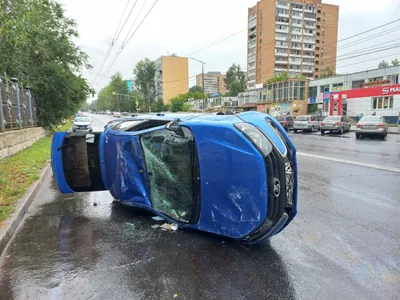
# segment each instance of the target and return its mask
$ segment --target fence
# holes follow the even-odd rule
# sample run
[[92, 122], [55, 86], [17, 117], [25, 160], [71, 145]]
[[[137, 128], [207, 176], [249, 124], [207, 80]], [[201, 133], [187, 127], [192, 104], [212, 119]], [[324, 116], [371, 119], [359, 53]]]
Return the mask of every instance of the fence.
[[24, 87], [19, 85], [17, 79], [14, 78], [10, 80], [0, 78], [0, 132], [15, 130], [37, 126], [36, 101], [36, 96], [32, 94], [29, 87]]

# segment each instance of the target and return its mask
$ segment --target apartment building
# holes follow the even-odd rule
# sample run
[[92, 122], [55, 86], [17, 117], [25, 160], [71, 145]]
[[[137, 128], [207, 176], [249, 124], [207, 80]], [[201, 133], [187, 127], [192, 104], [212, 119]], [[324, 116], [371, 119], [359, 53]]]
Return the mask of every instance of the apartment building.
[[180, 94], [184, 94], [188, 92], [189, 88], [188, 63], [188, 57], [181, 57], [174, 55], [170, 56], [162, 56], [155, 61], [156, 66], [155, 81], [155, 93], [156, 99], [162, 99], [165, 104], [169, 104], [171, 99]]
[[[221, 74], [221, 72], [209, 72], [204, 74], [205, 88], [205, 93], [208, 94], [214, 95], [216, 94], [225, 95], [226, 93], [225, 79], [225, 75]], [[202, 74], [198, 74], [196, 77], [196, 84], [203, 89], [203, 83]]]
[[277, 0], [260, 0], [255, 6], [248, 9], [248, 47], [247, 68], [248, 72], [247, 83], [247, 89], [255, 89], [257, 84], [264, 83], [269, 78], [279, 73], [287, 71], [291, 76], [302, 75], [312, 79], [317, 79], [326, 66], [336, 69], [338, 23], [339, 7], [335, 5], [325, 4], [318, 0], [297, 0], [293, 1]]

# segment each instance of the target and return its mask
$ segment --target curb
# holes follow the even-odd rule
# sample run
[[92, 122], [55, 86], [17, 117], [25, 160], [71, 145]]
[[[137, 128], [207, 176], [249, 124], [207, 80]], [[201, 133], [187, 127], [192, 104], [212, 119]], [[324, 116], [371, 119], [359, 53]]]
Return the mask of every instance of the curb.
[[16, 205], [15, 211], [6, 220], [2, 222], [0, 229], [0, 257], [6, 248], [9, 242], [17, 230], [20, 224], [29, 208], [37, 193], [41, 187], [46, 177], [50, 172], [51, 168], [49, 163], [41, 172], [38, 180], [33, 183], [24, 194], [18, 201]]

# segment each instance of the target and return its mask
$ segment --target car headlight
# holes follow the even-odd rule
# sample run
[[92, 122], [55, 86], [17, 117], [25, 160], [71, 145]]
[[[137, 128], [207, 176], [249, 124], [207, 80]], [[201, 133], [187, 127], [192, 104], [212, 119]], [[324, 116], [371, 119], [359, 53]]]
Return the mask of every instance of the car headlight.
[[264, 134], [264, 133], [254, 126], [248, 123], [237, 123], [233, 125], [246, 136], [253, 144], [255, 146], [266, 156], [267, 156], [272, 152], [273, 148], [272, 144]]
[[285, 170], [286, 188], [287, 204], [288, 206], [292, 206], [293, 204], [294, 184], [294, 172], [292, 166], [292, 164], [288, 161], [286, 162], [285, 163]]

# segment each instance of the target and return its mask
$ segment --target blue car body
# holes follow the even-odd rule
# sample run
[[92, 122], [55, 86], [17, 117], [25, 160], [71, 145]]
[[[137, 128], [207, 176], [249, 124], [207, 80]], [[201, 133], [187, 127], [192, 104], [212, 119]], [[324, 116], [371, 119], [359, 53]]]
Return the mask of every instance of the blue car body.
[[54, 174], [61, 192], [66, 193], [103, 190], [109, 190], [114, 198], [126, 204], [146, 209], [182, 227], [204, 231], [246, 241], [250, 243], [256, 243], [279, 232], [292, 221], [297, 211], [297, 172], [296, 151], [286, 132], [275, 119], [266, 114], [255, 112], [247, 112], [236, 115], [174, 114], [142, 115], [132, 118], [120, 119], [106, 126], [104, 132], [90, 135], [79, 133], [56, 133], [53, 138], [52, 151], [52, 165]]

